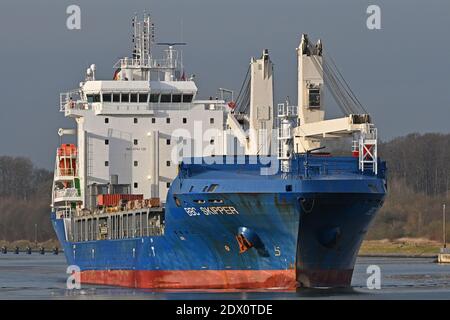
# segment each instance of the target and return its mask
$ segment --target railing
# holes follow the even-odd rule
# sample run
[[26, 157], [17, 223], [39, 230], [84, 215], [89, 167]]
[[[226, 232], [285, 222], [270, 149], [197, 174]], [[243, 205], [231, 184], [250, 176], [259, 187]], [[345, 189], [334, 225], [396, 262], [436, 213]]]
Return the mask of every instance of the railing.
[[160, 226], [136, 227], [131, 226], [113, 227], [109, 226], [105, 231], [107, 232], [102, 234], [101, 229], [107, 227], [104, 225], [102, 226], [98, 224], [98, 221], [94, 219], [88, 222], [86, 219], [74, 219], [73, 229], [70, 229], [68, 237], [75, 242], [80, 242], [96, 240], [103, 240], [110, 239], [112, 240], [137, 238], [149, 236], [160, 236], [164, 235], [165, 225], [161, 224]]
[[359, 152], [359, 141], [357, 140], [352, 140], [352, 153], [354, 154], [358, 152]]
[[54, 194], [55, 198], [76, 198], [80, 196], [78, 190], [75, 188], [69, 188], [65, 189], [55, 190]]
[[58, 176], [66, 176], [64, 177], [71, 176], [76, 176], [76, 169], [74, 168], [58, 168], [57, 173]]
[[71, 102], [66, 105], [64, 111], [75, 110], [91, 110], [92, 108], [92, 103], [89, 103], [85, 101], [80, 100], [80, 101]]
[[364, 133], [362, 132], [359, 139], [359, 169], [364, 172], [365, 171], [372, 171], [376, 175], [378, 172], [378, 165], [377, 142], [377, 128], [373, 127], [369, 128], [368, 132]]
[[143, 59], [123, 58], [115, 63], [114, 67], [117, 68], [121, 67], [122, 68], [142, 68], [163, 69], [174, 69], [178, 67], [178, 63], [175, 59], [172, 63], [167, 59]]
[[145, 103], [118, 103], [105, 102], [97, 104], [94, 108], [94, 111], [99, 113], [108, 112], [118, 112], [139, 111], [148, 111], [153, 110], [152, 106], [151, 105], [153, 104]]
[[113, 67], [115, 68], [124, 67], [149, 67], [151, 59], [139, 59], [127, 58], [124, 58], [120, 59], [115, 63]]
[[63, 112], [67, 109], [72, 108], [72, 109], [76, 108], [80, 108], [81, 110], [81, 104], [85, 104], [86, 103], [82, 101], [79, 90], [73, 90], [66, 92], [60, 93], [60, 111]]
[[294, 117], [298, 115], [298, 108], [299, 107], [290, 105], [282, 104], [278, 104], [278, 116], [281, 117]]
[[202, 106], [206, 110], [216, 110], [223, 111], [227, 109], [227, 105], [220, 102], [213, 101], [209, 102], [195, 102], [194, 104], [190, 103], [125, 103], [127, 104], [119, 103], [98, 103], [94, 108], [95, 113], [106, 113], [110, 112], [119, 113], [137, 112], [154, 111], [163, 111], [170, 110], [183, 111], [187, 111], [191, 110], [196, 106]]
[[292, 132], [292, 128], [290, 127], [282, 127], [278, 128], [278, 139], [281, 140], [285, 140], [292, 139], [293, 137]]
[[58, 148], [57, 153], [58, 157], [64, 156], [65, 157], [76, 157], [78, 153], [77, 149], [75, 147], [74, 149]]
[[71, 218], [72, 216], [72, 209], [70, 208], [65, 208], [61, 209], [57, 209], [56, 212], [56, 216], [58, 219], [65, 218]]

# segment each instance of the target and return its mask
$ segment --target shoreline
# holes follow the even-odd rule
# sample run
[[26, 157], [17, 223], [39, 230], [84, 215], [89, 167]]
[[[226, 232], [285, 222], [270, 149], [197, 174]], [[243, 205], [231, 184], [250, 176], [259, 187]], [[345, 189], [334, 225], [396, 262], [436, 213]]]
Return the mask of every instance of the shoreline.
[[0, 248], [6, 247], [9, 253], [14, 251], [17, 246], [20, 253], [24, 253], [27, 247], [29, 247], [33, 253], [39, 253], [40, 248], [44, 248], [46, 252], [53, 251], [54, 248], [58, 248], [59, 252], [64, 252], [60, 246], [58, 240], [49, 240], [42, 242], [38, 242], [36, 243], [32, 241], [26, 240], [22, 240], [10, 241], [0, 240]]
[[437, 259], [442, 244], [436, 241], [422, 238], [399, 238], [401, 239], [390, 240], [386, 239], [378, 240], [364, 240], [357, 257], [374, 257], [397, 258], [433, 258]]
[[[439, 242], [420, 238], [403, 238], [399, 239], [391, 240], [386, 239], [378, 240], [364, 240], [357, 257], [374, 257], [397, 258], [437, 258], [442, 245]], [[51, 252], [56, 246], [61, 254], [63, 250], [57, 240], [52, 239], [46, 241], [37, 243], [26, 240], [8, 241], [0, 240], [0, 248], [6, 246], [9, 252], [13, 252], [16, 247], [19, 247], [20, 252], [25, 252], [26, 248], [30, 247], [33, 253], [35, 252], [39, 253], [39, 248], [44, 248], [46, 252]]]
[[432, 258], [436, 259], [438, 258], [438, 254], [411, 254], [395, 253], [391, 254], [385, 253], [386, 254], [379, 253], [381, 254], [375, 253], [373, 254], [367, 253], [363, 254], [358, 254], [357, 258]]

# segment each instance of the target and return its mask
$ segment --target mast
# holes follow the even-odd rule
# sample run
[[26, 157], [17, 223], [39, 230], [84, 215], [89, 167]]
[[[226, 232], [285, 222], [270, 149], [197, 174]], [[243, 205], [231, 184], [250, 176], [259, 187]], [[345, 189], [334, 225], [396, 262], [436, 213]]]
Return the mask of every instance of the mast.
[[144, 13], [143, 20], [139, 20], [137, 13], [132, 19], [132, 31], [133, 29], [132, 40], [133, 46], [131, 59], [126, 57], [120, 60], [115, 66], [116, 68], [120, 68], [121, 73], [120, 80], [150, 80], [150, 70], [152, 66], [152, 61], [151, 54], [155, 36], [154, 25], [150, 16], [146, 13]]
[[[322, 65], [323, 60], [322, 53], [322, 44], [319, 39], [313, 49], [311, 48], [307, 34], [302, 34], [300, 44], [297, 49], [298, 67], [298, 123], [302, 125], [316, 122], [323, 121], [325, 116], [323, 98], [322, 100], [324, 79], [323, 69], [316, 67]], [[321, 144], [319, 139], [309, 139], [301, 142], [304, 149], [307, 150], [320, 147]]]

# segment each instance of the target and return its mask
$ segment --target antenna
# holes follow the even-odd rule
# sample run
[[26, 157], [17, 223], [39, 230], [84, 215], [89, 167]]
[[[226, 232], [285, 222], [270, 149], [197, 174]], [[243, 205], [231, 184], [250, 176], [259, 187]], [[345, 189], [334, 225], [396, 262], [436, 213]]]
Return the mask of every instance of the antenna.
[[180, 24], [180, 36], [182, 43], [184, 40], [184, 30], [183, 19], [181, 19]]
[[[186, 43], [184, 42], [158, 42], [157, 45], [165, 45], [169, 47], [166, 51], [165, 49], [166, 55], [166, 68], [169, 70], [165, 72], [165, 79], [166, 81], [173, 80], [174, 72], [174, 70], [178, 68], [177, 67], [178, 55], [176, 51], [173, 47], [176, 46], [186, 45]], [[183, 67], [182, 62], [181, 60], [181, 67]]]
[[[180, 54], [180, 59], [181, 69], [183, 73], [182, 78], [182, 80], [185, 80], [184, 70], [183, 59], [183, 52], [181, 49]], [[180, 24], [180, 38], [183, 44], [184, 39], [183, 24], [183, 19], [181, 19]]]
[[154, 42], [155, 36], [154, 28], [154, 24], [151, 19], [150, 15], [144, 12], [143, 20], [139, 22], [137, 14], [132, 18], [132, 22], [133, 34], [132, 38], [133, 48], [133, 54], [132, 56], [133, 60], [137, 60], [140, 65], [143, 66], [149, 61], [151, 50], [151, 46]]

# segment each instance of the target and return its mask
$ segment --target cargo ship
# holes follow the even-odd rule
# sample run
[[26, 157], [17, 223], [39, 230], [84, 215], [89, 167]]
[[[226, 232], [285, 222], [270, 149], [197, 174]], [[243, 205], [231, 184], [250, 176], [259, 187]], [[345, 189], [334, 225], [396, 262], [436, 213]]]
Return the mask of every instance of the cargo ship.
[[[96, 65], [90, 65], [78, 89], [60, 94], [60, 111], [75, 122], [76, 128], [60, 128], [60, 139], [76, 139], [76, 143], [64, 143], [57, 149], [52, 198], [51, 220], [69, 265], [79, 266], [81, 283], [157, 289], [292, 289], [299, 287], [338, 287], [350, 285], [356, 257], [362, 241], [386, 194], [386, 164], [377, 157], [377, 131], [369, 116], [331, 63], [324, 60], [322, 42], [312, 44], [304, 34], [297, 49], [298, 71], [298, 107], [288, 102], [274, 106], [273, 99], [273, 64], [266, 49], [260, 58], [252, 58], [244, 81], [235, 100], [233, 90], [219, 89], [218, 94], [203, 100], [197, 98], [198, 91], [193, 75], [187, 75], [177, 46], [185, 43], [155, 43], [153, 18], [145, 14], [143, 19], [132, 18], [133, 40], [132, 57], [121, 58], [116, 65], [112, 80], [96, 80]], [[343, 111], [345, 117], [326, 120], [323, 95], [326, 85]], [[325, 149], [327, 141], [348, 137], [352, 142], [348, 156], [334, 156]], [[162, 59], [154, 58], [157, 45], [165, 46]]]

